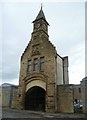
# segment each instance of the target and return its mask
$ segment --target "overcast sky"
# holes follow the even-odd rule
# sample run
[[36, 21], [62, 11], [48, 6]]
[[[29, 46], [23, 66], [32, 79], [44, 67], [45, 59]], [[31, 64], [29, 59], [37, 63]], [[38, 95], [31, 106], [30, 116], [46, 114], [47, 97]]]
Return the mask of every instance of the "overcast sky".
[[[43, 9], [46, 19], [50, 25], [49, 28], [49, 38], [56, 48], [59, 55], [63, 56], [61, 57], [68, 56], [69, 58], [69, 78], [70, 84], [79, 84], [83, 77], [85, 77], [85, 3], [83, 2], [61, 2], [63, 3], [55, 2], [49, 2], [47, 3], [43, 3]], [[2, 79], [2, 83], [6, 82], [14, 84], [18, 84], [19, 82], [20, 61], [20, 58], [26, 46], [30, 40], [33, 27], [32, 21], [35, 20], [36, 17], [40, 9], [40, 6], [41, 2], [18, 2], [13, 3], [7, 2], [8, 3], [4, 2], [6, 3], [0, 4], [0, 23], [2, 22], [2, 32], [0, 37], [2, 37], [2, 52], [3, 50], [2, 59], [3, 61], [0, 60], [1, 63], [2, 61], [2, 66], [0, 66], [0, 73], [2, 68], [2, 76], [0, 74], [0, 80]], [[1, 27], [0, 30], [1, 32]]]

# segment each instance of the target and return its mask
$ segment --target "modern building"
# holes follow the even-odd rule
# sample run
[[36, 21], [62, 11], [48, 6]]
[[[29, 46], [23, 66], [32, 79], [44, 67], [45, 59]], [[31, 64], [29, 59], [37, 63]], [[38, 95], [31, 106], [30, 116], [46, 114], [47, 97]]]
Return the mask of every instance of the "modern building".
[[[19, 84], [17, 98], [17, 108], [19, 109], [38, 110], [49, 112], [67, 111], [65, 110], [64, 105], [67, 105], [66, 104], [63, 100], [61, 104], [58, 99], [61, 98], [60, 100], [66, 99], [67, 102], [67, 97], [71, 100], [70, 105], [71, 106], [69, 110], [68, 107], [69, 106], [66, 106], [68, 111], [69, 112], [73, 112], [73, 98], [72, 94], [69, 98], [68, 93], [73, 94], [71, 85], [67, 85], [69, 84], [68, 69], [69, 64], [68, 61], [68, 56], [62, 57], [58, 54], [55, 47], [51, 42], [49, 39], [48, 30], [49, 24], [48, 21], [47, 21], [41, 6], [41, 8], [36, 18], [32, 23], [33, 23], [33, 31], [31, 35], [31, 38], [24, 52], [21, 57], [21, 64], [20, 69]], [[61, 105], [61, 106], [62, 110], [59, 109], [58, 104]], [[64, 91], [64, 92], [63, 96], [62, 93], [58, 91]], [[60, 94], [60, 98], [59, 96]], [[64, 107], [64, 111], [63, 109]]]
[[87, 75], [86, 77], [82, 79], [81, 84], [81, 97], [83, 105], [83, 113], [87, 114]]

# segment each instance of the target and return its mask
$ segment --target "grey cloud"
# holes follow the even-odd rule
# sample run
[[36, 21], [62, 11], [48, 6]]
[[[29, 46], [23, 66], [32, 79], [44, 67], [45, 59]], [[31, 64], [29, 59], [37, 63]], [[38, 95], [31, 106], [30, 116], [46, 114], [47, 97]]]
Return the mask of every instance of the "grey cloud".
[[[38, 13], [38, 9], [39, 5], [36, 6], [36, 4], [6, 4], [4, 8], [3, 21], [3, 39], [2, 43], [3, 43], [2, 49], [3, 53], [3, 81], [7, 81], [7, 80], [11, 82], [14, 79], [18, 79], [20, 60], [21, 55], [30, 39], [32, 30], [32, 26], [31, 22], [33, 21], [36, 16], [37, 13]], [[80, 47], [78, 46], [84, 43], [83, 42], [84, 37], [83, 35], [84, 33], [83, 28], [84, 30], [83, 22], [83, 18], [82, 20], [83, 15], [82, 8], [80, 9], [79, 7], [78, 10], [76, 5], [75, 9], [72, 9], [72, 14], [70, 13], [69, 12], [66, 5], [66, 10], [64, 15], [64, 10], [62, 9], [61, 8], [62, 4], [58, 6], [55, 5], [57, 4], [54, 4], [54, 8], [56, 6], [56, 11], [57, 9], [58, 13], [53, 9], [52, 10], [53, 5], [51, 4], [50, 8], [49, 5], [44, 9], [48, 10], [45, 12], [48, 13], [47, 17], [46, 17], [51, 26], [49, 28], [49, 34], [51, 42], [56, 46], [58, 53], [62, 56], [69, 55], [70, 62], [72, 62], [69, 64], [76, 65], [77, 60], [79, 63], [80, 61], [81, 56], [83, 53], [82, 48], [78, 50], [76, 50]], [[78, 12], [79, 16], [77, 16], [77, 14]], [[73, 15], [74, 17], [76, 16], [73, 20]], [[61, 9], [61, 11], [59, 11], [60, 9]], [[67, 12], [69, 13], [67, 14], [66, 14]], [[73, 21], [73, 26], [72, 24]], [[33, 9], [32, 7], [33, 5]], [[62, 10], [62, 14], [61, 13]], [[81, 16], [80, 14], [81, 12]]]
[[2, 75], [2, 77], [3, 81], [1, 82], [7, 81], [7, 80], [11, 81], [11, 80], [19, 78], [18, 77], [18, 72], [14, 71], [10, 71], [12, 70], [8, 71], [8, 74], [7, 72], [3, 72]]

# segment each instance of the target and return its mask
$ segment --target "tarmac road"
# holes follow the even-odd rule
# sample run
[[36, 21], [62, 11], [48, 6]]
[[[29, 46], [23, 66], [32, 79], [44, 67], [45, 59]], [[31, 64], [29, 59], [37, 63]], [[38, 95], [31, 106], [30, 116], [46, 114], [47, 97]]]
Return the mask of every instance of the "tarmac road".
[[78, 119], [78, 120], [87, 119], [87, 117], [83, 114], [68, 114], [64, 113], [66, 114], [62, 113], [51, 113], [39, 112], [24, 110], [20, 110], [5, 108], [3, 108], [2, 111], [2, 120], [61, 120], [67, 118], [69, 119], [70, 117], [70, 120], [71, 120], [71, 118], [75, 120]]

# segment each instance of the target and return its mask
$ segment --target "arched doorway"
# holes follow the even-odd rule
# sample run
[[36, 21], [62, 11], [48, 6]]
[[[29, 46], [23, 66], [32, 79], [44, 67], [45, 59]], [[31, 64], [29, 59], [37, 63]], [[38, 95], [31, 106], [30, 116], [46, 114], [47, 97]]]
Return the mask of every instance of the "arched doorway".
[[36, 86], [35, 86], [31, 88], [26, 92], [25, 99], [25, 109], [28, 110], [40, 111], [44, 111], [45, 109], [45, 90], [43, 88]]

